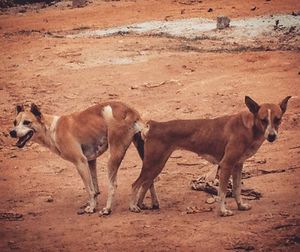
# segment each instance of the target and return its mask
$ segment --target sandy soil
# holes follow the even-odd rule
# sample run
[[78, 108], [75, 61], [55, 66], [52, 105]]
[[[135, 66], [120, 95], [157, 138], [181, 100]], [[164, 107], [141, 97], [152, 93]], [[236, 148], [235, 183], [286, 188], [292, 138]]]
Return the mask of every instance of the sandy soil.
[[[51, 34], [75, 30], [108, 28], [153, 20], [172, 20], [198, 17], [212, 19], [223, 13], [234, 19], [300, 12], [300, 2], [292, 0], [251, 1], [251, 4], [240, 1], [165, 1], [141, 0], [137, 1], [97, 1], [84, 8], [70, 9], [67, 2], [41, 9], [29, 7], [20, 13], [15, 9], [0, 14], [1, 65], [0, 84], [0, 214], [0, 251], [174, 251], [300, 251], [300, 219], [299, 179], [300, 171], [300, 90], [299, 86], [300, 62], [299, 46], [294, 43], [299, 40], [299, 33], [293, 33], [293, 47], [282, 47], [273, 45], [289, 45], [286, 38], [292, 35], [288, 33], [281, 37], [262, 40], [259, 49], [253, 44], [245, 49], [235, 49], [217, 40], [194, 40], [165, 36], [150, 36], [134, 34], [118, 35], [101, 38], [70, 38]], [[169, 160], [156, 185], [162, 209], [155, 211], [145, 211], [139, 214], [129, 212], [128, 207], [131, 184], [139, 174], [141, 163], [134, 148], [130, 148], [119, 170], [117, 194], [112, 216], [99, 218], [97, 214], [78, 216], [75, 211], [87, 198], [81, 179], [72, 165], [36, 144], [30, 144], [21, 150], [14, 147], [15, 142], [7, 136], [15, 114], [15, 105], [22, 102], [28, 104], [35, 102], [42, 107], [42, 111], [59, 115], [86, 108], [95, 103], [110, 100], [123, 100], [140, 111], [145, 119], [166, 120], [177, 118], [202, 118], [229, 114], [245, 109], [243, 102], [245, 95], [250, 95], [259, 102], [278, 102], [288, 95], [292, 96], [280, 130], [280, 137], [274, 144], [265, 143], [256, 155], [246, 162], [245, 169], [253, 175], [243, 183], [263, 193], [261, 200], [251, 201], [253, 208], [250, 212], [238, 212], [232, 199], [227, 200], [229, 207], [234, 209], [235, 215], [229, 218], [218, 217], [216, 204], [206, 205], [206, 193], [191, 190], [190, 181], [208, 171], [211, 167], [207, 162], [188, 152], [176, 151]], [[107, 195], [106, 166], [107, 157], [106, 153], [98, 161], [98, 174], [101, 190], [98, 205], [99, 210], [104, 206]], [[212, 208], [211, 212], [187, 214], [187, 207]], [[2, 213], [22, 214], [18, 220], [9, 220]], [[260, 170], [277, 172], [260, 175]]]

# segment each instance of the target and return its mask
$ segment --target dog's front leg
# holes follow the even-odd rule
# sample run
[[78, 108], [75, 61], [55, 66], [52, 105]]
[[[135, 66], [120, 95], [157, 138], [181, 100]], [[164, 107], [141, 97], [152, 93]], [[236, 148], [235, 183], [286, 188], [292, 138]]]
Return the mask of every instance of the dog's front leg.
[[220, 209], [220, 215], [224, 217], [233, 215], [233, 212], [230, 210], [226, 209], [225, 202], [226, 197], [227, 189], [228, 184], [231, 173], [231, 166], [227, 164], [225, 162], [222, 164], [220, 164], [220, 180], [219, 191]]
[[[95, 212], [96, 204], [97, 204], [96, 199], [97, 194], [93, 183], [92, 177], [90, 172], [88, 163], [85, 157], [80, 158], [76, 163], [76, 166], [77, 170], [81, 177], [84, 183], [84, 184], [89, 196], [89, 200], [87, 205], [84, 209], [84, 212], [87, 213], [93, 213]], [[81, 211], [77, 213], [82, 213]]]
[[239, 210], [249, 210], [251, 209], [251, 205], [242, 202], [241, 197], [241, 180], [243, 164], [237, 164], [234, 168], [232, 172], [233, 180], [233, 194], [234, 196]]

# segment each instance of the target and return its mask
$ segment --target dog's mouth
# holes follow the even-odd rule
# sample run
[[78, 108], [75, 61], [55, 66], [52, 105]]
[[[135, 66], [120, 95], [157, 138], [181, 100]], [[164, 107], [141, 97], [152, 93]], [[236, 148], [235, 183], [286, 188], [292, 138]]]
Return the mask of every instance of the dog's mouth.
[[17, 147], [22, 148], [24, 147], [27, 142], [28, 141], [30, 140], [34, 133], [31, 129], [27, 134], [19, 138], [19, 139], [16, 144]]

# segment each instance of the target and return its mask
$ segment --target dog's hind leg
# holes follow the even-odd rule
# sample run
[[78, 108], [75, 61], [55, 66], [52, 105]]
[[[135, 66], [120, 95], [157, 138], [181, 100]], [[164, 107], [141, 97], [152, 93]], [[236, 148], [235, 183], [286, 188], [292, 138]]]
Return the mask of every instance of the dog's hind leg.
[[[139, 192], [138, 197], [138, 201], [137, 203], [138, 207], [142, 209], [143, 210], [155, 209], [159, 209], [159, 201], [156, 192], [153, 180], [150, 186], [149, 185], [150, 183], [145, 184], [145, 182], [142, 186]], [[147, 191], [149, 189], [150, 192], [152, 205], [151, 208], [147, 207], [143, 202]]]
[[152, 209], [159, 209], [159, 202], [156, 192], [154, 184], [154, 182], [153, 182], [149, 189], [150, 191], [152, 203]]
[[[136, 133], [133, 138], [133, 142], [137, 150], [139, 155], [142, 160], [144, 159], [144, 141], [141, 136], [141, 135], [140, 131], [139, 133]], [[155, 189], [154, 182], [153, 182], [149, 189], [150, 191], [152, 203], [152, 209], [159, 209], [159, 203]], [[140, 192], [139, 201], [139, 205], [143, 205], [143, 201], [146, 193], [146, 191], [142, 193], [141, 193]], [[143, 206], [143, 208], [148, 208], [144, 206]], [[142, 196], [141, 194], [142, 194], [144, 195]]]
[[234, 196], [239, 210], [249, 210], [251, 209], [251, 205], [242, 202], [241, 197], [241, 182], [242, 170], [243, 164], [239, 164], [235, 166], [232, 172], [233, 180], [233, 194]]
[[172, 152], [172, 150], [160, 143], [156, 141], [155, 142], [149, 143], [146, 149], [145, 156], [142, 169], [139, 178], [133, 183], [132, 188], [132, 192], [130, 204], [129, 209], [133, 212], [140, 212], [143, 207], [143, 202], [146, 192], [150, 187], [150, 191], [152, 200], [152, 207], [155, 209], [159, 208], [159, 204], [157, 196], [155, 190], [153, 180], [159, 175]]
[[117, 184], [117, 173], [120, 165], [128, 148], [132, 141], [133, 133], [129, 131], [127, 126], [120, 123], [110, 127], [108, 134], [109, 146], [110, 156], [108, 162], [108, 196], [106, 206], [100, 211], [99, 215], [110, 215]]
[[92, 177], [92, 181], [95, 189], [96, 194], [99, 195], [100, 193], [99, 187], [98, 184], [97, 173], [96, 166], [97, 162], [96, 164], [96, 159], [88, 161], [88, 163], [90, 171]]
[[115, 193], [117, 186], [117, 175], [118, 169], [126, 152], [127, 148], [125, 150], [123, 149], [113, 147], [115, 146], [110, 146], [110, 156], [108, 162], [108, 196], [106, 206], [98, 213], [101, 215], [109, 215], [111, 212], [113, 202]]

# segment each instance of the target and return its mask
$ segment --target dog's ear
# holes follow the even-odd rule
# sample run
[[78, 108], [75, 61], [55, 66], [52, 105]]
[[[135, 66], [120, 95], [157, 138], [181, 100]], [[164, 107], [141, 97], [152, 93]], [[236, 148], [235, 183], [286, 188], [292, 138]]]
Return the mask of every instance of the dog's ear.
[[31, 105], [31, 110], [30, 111], [39, 119], [41, 119], [41, 115], [42, 115], [37, 105], [33, 103]]
[[245, 96], [245, 103], [248, 108], [250, 111], [251, 112], [254, 114], [255, 114], [259, 111], [260, 107], [255, 101], [248, 96]]
[[16, 111], [18, 115], [19, 113], [24, 111], [24, 107], [23, 104], [18, 104], [16, 107]]
[[287, 97], [283, 99], [279, 105], [282, 111], [282, 113], [286, 113], [285, 112], [287, 108], [287, 105], [288, 101], [291, 97], [292, 96], [287, 96]]

